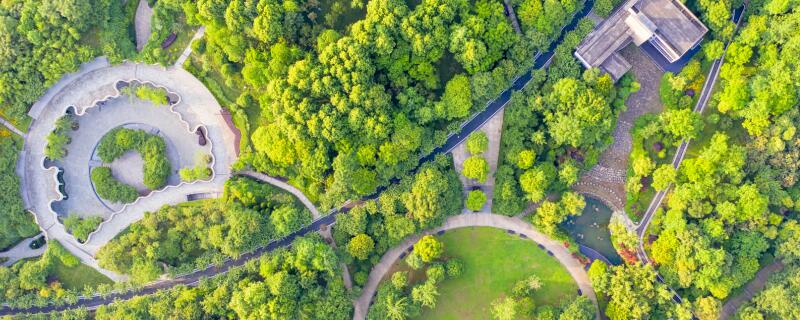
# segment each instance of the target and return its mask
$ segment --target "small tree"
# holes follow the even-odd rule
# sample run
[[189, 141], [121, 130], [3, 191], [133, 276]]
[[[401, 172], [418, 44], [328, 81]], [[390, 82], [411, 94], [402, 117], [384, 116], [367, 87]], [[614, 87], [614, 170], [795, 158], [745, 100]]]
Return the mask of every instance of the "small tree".
[[466, 208], [472, 211], [480, 211], [484, 205], [487, 199], [486, 195], [480, 190], [472, 190], [468, 195], [466, 202]]
[[492, 307], [491, 311], [494, 319], [497, 320], [511, 320], [516, 319], [517, 313], [517, 303], [514, 299], [509, 297], [506, 297], [492, 302]]
[[486, 134], [482, 131], [476, 131], [469, 136], [467, 140], [467, 149], [471, 155], [479, 155], [486, 151], [488, 147], [488, 138]]
[[407, 278], [408, 273], [403, 271], [399, 271], [401, 272], [396, 272], [392, 275], [391, 280], [392, 284], [396, 289], [400, 290], [404, 289], [408, 282], [408, 276]]
[[660, 191], [665, 189], [672, 183], [674, 183], [677, 176], [677, 170], [670, 164], [663, 164], [656, 169], [653, 173], [653, 181], [652, 185], [655, 190]]
[[347, 246], [348, 253], [355, 258], [359, 260], [363, 260], [367, 259], [374, 248], [374, 242], [372, 238], [366, 234], [362, 233], [357, 235], [351, 239]]
[[463, 164], [463, 169], [462, 174], [469, 179], [473, 179], [481, 183], [485, 183], [488, 175], [489, 170], [489, 166], [487, 162], [483, 157], [477, 156], [473, 156], [466, 159]]
[[419, 240], [414, 246], [414, 253], [418, 255], [423, 262], [431, 262], [440, 257], [444, 250], [443, 244], [434, 237], [430, 235], [426, 235]]

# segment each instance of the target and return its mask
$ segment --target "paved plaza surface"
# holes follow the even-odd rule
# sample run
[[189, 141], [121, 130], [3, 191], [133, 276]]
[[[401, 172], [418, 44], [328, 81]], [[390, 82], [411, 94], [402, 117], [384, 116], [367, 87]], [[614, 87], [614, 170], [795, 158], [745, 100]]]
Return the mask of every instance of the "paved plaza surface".
[[[77, 73], [66, 76], [46, 93], [41, 100], [34, 105], [29, 113], [34, 120], [30, 128], [20, 160], [24, 165], [21, 171], [23, 199], [49, 240], [57, 240], [84, 263], [115, 280], [121, 280], [125, 277], [99, 267], [94, 256], [100, 248], [133, 223], [141, 219], [146, 211], [154, 211], [165, 205], [175, 204], [187, 201], [187, 196], [206, 193], [220, 194], [230, 174], [230, 166], [237, 156], [233, 147], [234, 133], [221, 116], [221, 108], [211, 93], [193, 76], [183, 69], [131, 63], [110, 66], [105, 59], [101, 58], [84, 66]], [[191, 148], [187, 151], [181, 151], [177, 164], [193, 163], [194, 152], [197, 148], [197, 136], [193, 133], [201, 126], [205, 128], [214, 160], [212, 164], [214, 175], [210, 181], [180, 184], [156, 191], [134, 203], [126, 205], [108, 217], [89, 238], [85, 244], [79, 243], [59, 222], [51, 204], [61, 199], [55, 166], [45, 167], [44, 149], [46, 145], [46, 137], [54, 128], [55, 121], [72, 105], [79, 116], [96, 116], [103, 121], [82, 122], [70, 146], [86, 160], [88, 151], [108, 130], [121, 124], [142, 123], [156, 128], [170, 138], [174, 148]], [[139, 80], [162, 86], [179, 95], [181, 99], [175, 106], [148, 107], [161, 109], [141, 112], [145, 105], [134, 105], [126, 98], [114, 98], [120, 96], [115, 84], [119, 81]], [[70, 197], [92, 197], [88, 190], [73, 191]], [[89, 160], [73, 163], [88, 171]], [[96, 102], [110, 100], [100, 109], [96, 109]], [[129, 111], [123, 108], [141, 108]]]
[[[177, 185], [181, 182], [177, 172], [181, 168], [194, 166], [195, 154], [211, 154], [211, 145], [199, 146], [197, 134], [191, 133], [186, 125], [181, 125], [181, 119], [166, 106], [156, 106], [150, 102], [123, 95], [104, 102], [102, 106], [87, 109], [85, 114], [73, 118], [79, 123], [79, 129], [70, 132], [73, 141], [67, 146], [67, 156], [62, 160], [55, 162], [55, 166], [64, 169], [63, 177], [67, 199], [53, 203], [54, 210], [63, 217], [69, 214], [76, 214], [83, 217], [90, 216], [101, 216], [106, 219], [112, 214], [123, 209], [124, 205], [104, 200], [97, 196], [90, 177], [91, 169], [104, 165], [96, 154], [96, 148], [101, 138], [113, 129], [120, 127], [143, 130], [148, 133], [160, 136], [165, 141], [167, 153], [172, 169], [167, 185]], [[142, 160], [136, 151], [131, 151], [110, 164], [114, 175], [122, 182], [134, 186], [140, 191], [140, 195], [147, 195], [150, 191], [143, 184]]]
[[[479, 155], [487, 160], [490, 169], [487, 177], [487, 181], [482, 184], [474, 180], [464, 177], [461, 173], [463, 170], [463, 162], [471, 156], [466, 147], [466, 140], [457, 145], [452, 152], [455, 170], [456, 170], [464, 188], [463, 192], [465, 200], [470, 191], [474, 188], [479, 187], [485, 194], [488, 199], [480, 212], [487, 213], [491, 213], [496, 170], [499, 162], [499, 155], [504, 115], [504, 108], [502, 108], [485, 123], [481, 126], [479, 131], [486, 133], [488, 140], [488, 148], [483, 154]], [[469, 212], [468, 208], [463, 211]]]

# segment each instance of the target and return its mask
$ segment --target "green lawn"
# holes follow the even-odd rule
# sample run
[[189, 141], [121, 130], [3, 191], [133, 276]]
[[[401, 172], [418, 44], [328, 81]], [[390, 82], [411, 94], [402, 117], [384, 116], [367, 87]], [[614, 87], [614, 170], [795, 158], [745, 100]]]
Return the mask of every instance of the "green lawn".
[[79, 263], [77, 266], [71, 267], [64, 266], [59, 259], [53, 259], [52, 274], [63, 286], [66, 289], [76, 290], [80, 291], [87, 285], [94, 288], [101, 284], [109, 284], [113, 283], [111, 280], [85, 264]]
[[[464, 273], [460, 278], [444, 280], [439, 287], [440, 295], [435, 309], [425, 309], [418, 319], [491, 319], [490, 305], [493, 300], [508, 295], [516, 282], [534, 274], [540, 277], [543, 285], [534, 296], [535, 305], [559, 305], [563, 301], [574, 298], [577, 294], [577, 285], [567, 271], [559, 262], [537, 246], [533, 241], [508, 234], [503, 230], [486, 227], [472, 227], [449, 231], [438, 238], [444, 243], [446, 256], [461, 259], [464, 264]], [[405, 263], [400, 261], [395, 267], [402, 268]], [[422, 281], [421, 277], [411, 276], [413, 280]]]

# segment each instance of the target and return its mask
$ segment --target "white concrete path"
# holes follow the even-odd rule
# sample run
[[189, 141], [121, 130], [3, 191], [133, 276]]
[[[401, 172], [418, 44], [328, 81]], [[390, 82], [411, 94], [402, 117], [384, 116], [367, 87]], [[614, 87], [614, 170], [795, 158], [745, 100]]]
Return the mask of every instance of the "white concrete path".
[[184, 63], [192, 53], [192, 43], [196, 40], [200, 38], [204, 35], [205, 26], [201, 26], [196, 32], [191, 40], [179, 58], [175, 61], [174, 67], [178, 68], [182, 68]]
[[26, 136], [25, 135], [22, 131], [17, 128], [12, 124], [6, 120], [4, 118], [0, 117], [0, 123], [13, 133], [14, 133], [22, 137]]
[[0, 257], [7, 258], [8, 260], [2, 264], [7, 267], [12, 265], [16, 262], [23, 259], [27, 258], [36, 257], [42, 255], [46, 251], [47, 245], [45, 245], [37, 249], [31, 249], [29, 245], [42, 235], [41, 233], [31, 237], [23, 240], [10, 249], [6, 251], [0, 253]]
[[[361, 320], [366, 319], [367, 312], [380, 282], [393, 265], [407, 249], [419, 240], [422, 236], [436, 233], [440, 231], [475, 226], [482, 226], [510, 230], [523, 235], [539, 244], [543, 245], [548, 251], [552, 252], [554, 257], [559, 260], [571, 275], [584, 295], [592, 301], [597, 309], [597, 301], [594, 291], [583, 264], [573, 257], [571, 253], [560, 243], [535, 230], [531, 225], [521, 219], [494, 214], [476, 213], [470, 213], [449, 217], [442, 226], [409, 237], [400, 244], [384, 254], [379, 263], [375, 265], [371, 271], [367, 282], [363, 289], [361, 296], [355, 302], [354, 320]], [[599, 320], [599, 311], [597, 315]]]

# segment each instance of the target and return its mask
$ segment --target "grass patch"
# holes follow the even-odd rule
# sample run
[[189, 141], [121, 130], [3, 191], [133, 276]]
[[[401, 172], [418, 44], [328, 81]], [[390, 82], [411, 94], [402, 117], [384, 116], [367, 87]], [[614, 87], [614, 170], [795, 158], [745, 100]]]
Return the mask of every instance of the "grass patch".
[[92, 268], [84, 264], [80, 263], [73, 267], [69, 267], [65, 265], [58, 259], [53, 259], [52, 271], [51, 275], [55, 277], [62, 285], [65, 289], [78, 291], [82, 290], [87, 286], [94, 288], [102, 284], [112, 284], [113, 281]]
[[[446, 256], [460, 259], [464, 264], [464, 272], [459, 278], [445, 280], [439, 287], [439, 295], [436, 308], [424, 310], [418, 319], [491, 319], [491, 302], [498, 298], [510, 295], [512, 289], [515, 283], [533, 274], [537, 275], [542, 280], [542, 286], [534, 295], [534, 302], [536, 306], [546, 305], [559, 306], [561, 302], [574, 298], [577, 294], [577, 286], [571, 276], [558, 260], [548, 255], [546, 251], [539, 248], [533, 241], [508, 234], [503, 230], [487, 227], [471, 227], [450, 231], [437, 238], [444, 243]], [[424, 275], [411, 272], [408, 276], [412, 283], [424, 281]], [[391, 271], [401, 271], [408, 270], [404, 262], [398, 261]]]

